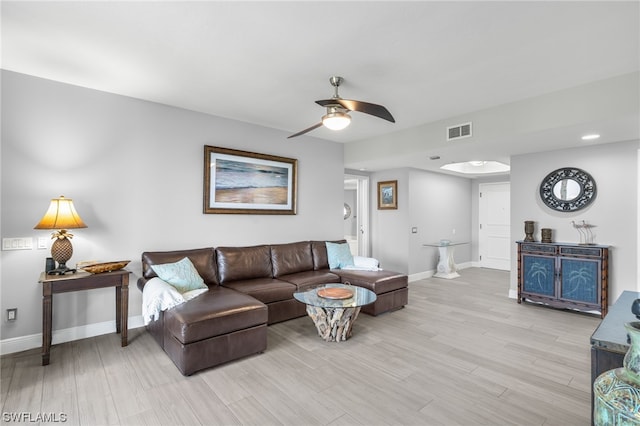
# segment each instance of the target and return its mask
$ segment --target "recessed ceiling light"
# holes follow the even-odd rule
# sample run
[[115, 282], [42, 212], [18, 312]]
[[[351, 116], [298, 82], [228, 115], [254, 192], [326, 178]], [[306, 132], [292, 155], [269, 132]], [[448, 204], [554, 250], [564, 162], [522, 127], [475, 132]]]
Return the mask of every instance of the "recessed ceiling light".
[[428, 157], [431, 159], [429, 160], [437, 160], [441, 158], [440, 156], [436, 155]]
[[600, 135], [598, 134], [589, 134], [581, 137], [581, 139], [586, 141], [590, 140], [594, 140], [600, 138]]
[[468, 162], [469, 164], [475, 167], [479, 167], [484, 165], [485, 163], [486, 165], [486, 161], [483, 161], [473, 160]]

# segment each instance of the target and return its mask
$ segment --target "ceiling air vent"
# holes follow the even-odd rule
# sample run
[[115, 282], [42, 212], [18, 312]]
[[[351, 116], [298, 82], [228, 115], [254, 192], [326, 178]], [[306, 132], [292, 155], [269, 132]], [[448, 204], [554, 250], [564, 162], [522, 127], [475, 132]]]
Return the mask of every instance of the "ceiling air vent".
[[447, 140], [449, 141], [472, 136], [472, 122], [467, 122], [469, 123], [460, 124], [453, 126], [447, 127]]

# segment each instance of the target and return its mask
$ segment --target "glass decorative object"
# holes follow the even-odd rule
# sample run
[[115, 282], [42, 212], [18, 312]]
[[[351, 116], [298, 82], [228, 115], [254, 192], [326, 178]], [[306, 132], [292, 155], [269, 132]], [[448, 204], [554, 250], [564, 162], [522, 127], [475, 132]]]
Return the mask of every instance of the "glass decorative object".
[[607, 426], [640, 425], [640, 322], [630, 322], [625, 324], [630, 341], [630, 347], [623, 360], [623, 367], [607, 371], [599, 376], [595, 381], [593, 386], [594, 404], [593, 423], [597, 426]]
[[577, 223], [574, 221], [571, 222], [572, 226], [577, 230], [580, 236], [580, 244], [585, 245], [590, 245], [594, 244], [595, 238], [592, 229], [596, 226], [585, 222], [587, 221], [583, 220]]

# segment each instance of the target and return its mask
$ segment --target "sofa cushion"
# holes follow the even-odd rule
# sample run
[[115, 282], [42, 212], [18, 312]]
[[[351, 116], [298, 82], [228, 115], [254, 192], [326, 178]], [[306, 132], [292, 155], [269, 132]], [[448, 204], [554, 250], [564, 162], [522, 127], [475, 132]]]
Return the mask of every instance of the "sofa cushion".
[[148, 279], [158, 276], [151, 266], [157, 264], [163, 264], [176, 262], [187, 256], [205, 282], [209, 287], [218, 285], [217, 270], [214, 248], [203, 248], [201, 249], [169, 251], [142, 252], [142, 260], [143, 278]]
[[264, 304], [249, 296], [223, 287], [216, 287], [189, 301], [164, 312], [164, 321], [165, 327], [173, 337], [183, 344], [191, 343], [255, 326], [268, 323], [268, 310]]
[[292, 243], [276, 245], [271, 245], [271, 257], [273, 269], [273, 277], [276, 278], [283, 275], [292, 274], [304, 271], [313, 271], [313, 259], [310, 242], [298, 242]]
[[151, 265], [151, 268], [155, 271], [159, 278], [174, 287], [179, 293], [183, 293], [199, 289], [207, 288], [202, 278], [188, 257], [185, 257], [181, 260], [174, 263], [159, 264]]
[[220, 284], [240, 280], [247, 280], [257, 278], [272, 278], [272, 268], [270, 247], [266, 245], [261, 246], [243, 247], [218, 247], [216, 251]]
[[[326, 242], [324, 241], [311, 241], [311, 246], [313, 257], [314, 266], [314, 270], [329, 269], [329, 264], [327, 255]], [[346, 240], [337, 240], [333, 243], [346, 243]]]
[[293, 299], [293, 294], [297, 289], [295, 285], [278, 279], [268, 278], [260, 278], [257, 279], [233, 281], [224, 283], [225, 287], [247, 294], [266, 304], [284, 300]]
[[366, 288], [372, 291], [378, 295], [399, 289], [404, 288], [408, 286], [408, 276], [397, 272], [383, 270], [379, 271], [341, 270], [332, 271], [340, 276], [343, 283], [349, 282], [351, 284]]
[[353, 257], [350, 251], [350, 246], [346, 243], [342, 243], [338, 244], [330, 242], [327, 242], [326, 244], [329, 267], [331, 269], [341, 268], [354, 265]]
[[324, 270], [320, 271], [307, 271], [281, 276], [278, 279], [289, 282], [296, 285], [298, 292], [312, 286], [330, 283], [337, 283], [341, 282], [340, 277], [328, 270]]

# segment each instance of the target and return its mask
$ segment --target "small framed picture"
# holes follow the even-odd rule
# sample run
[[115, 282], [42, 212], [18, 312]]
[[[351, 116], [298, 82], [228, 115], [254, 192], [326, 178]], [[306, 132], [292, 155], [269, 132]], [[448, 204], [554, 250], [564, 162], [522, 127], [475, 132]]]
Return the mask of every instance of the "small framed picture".
[[397, 179], [392, 181], [388, 181], [378, 182], [378, 210], [389, 209], [398, 209], [397, 200]]

